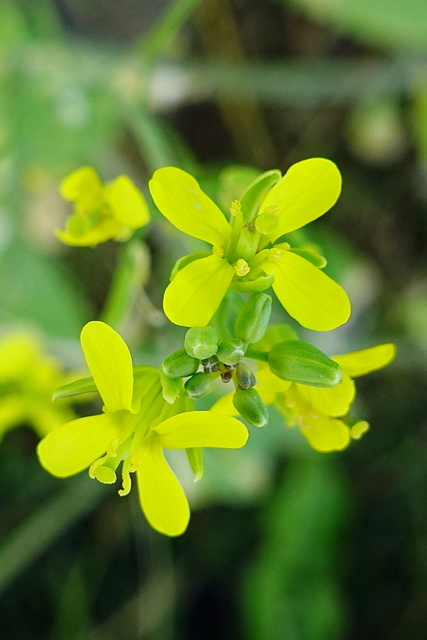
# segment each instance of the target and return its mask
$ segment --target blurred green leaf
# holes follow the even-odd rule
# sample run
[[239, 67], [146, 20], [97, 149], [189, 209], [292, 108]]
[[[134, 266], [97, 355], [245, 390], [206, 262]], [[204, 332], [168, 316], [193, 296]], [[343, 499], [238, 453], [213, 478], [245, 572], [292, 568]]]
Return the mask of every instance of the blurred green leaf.
[[26, 520], [2, 542], [0, 549], [0, 593], [65, 530], [91, 509], [102, 497], [105, 493], [105, 489], [97, 482], [90, 482], [87, 477], [69, 481], [67, 488], [59, 492], [44, 506], [40, 508]]
[[406, 0], [402, 2], [395, 2], [387, 0], [315, 0], [282, 0], [283, 2], [301, 10], [310, 17], [358, 39], [392, 49], [405, 49], [413, 51], [427, 51], [427, 3], [423, 0]]
[[263, 519], [264, 528], [258, 556], [249, 569], [244, 579], [243, 597], [247, 624], [246, 637], [250, 640], [336, 640], [341, 637], [344, 614], [337, 581], [337, 570], [340, 551], [337, 540], [346, 515], [345, 502], [345, 493], [340, 475], [336, 467], [331, 465], [328, 458], [314, 454], [305, 460], [299, 459], [292, 462], [276, 495], [268, 506]]
[[80, 332], [81, 328], [93, 315], [88, 303], [65, 271], [53, 260], [32, 250], [24, 244], [16, 241], [7, 248], [0, 256], [0, 321], [6, 323], [16, 323], [17, 320], [37, 325], [50, 335], [75, 338]]

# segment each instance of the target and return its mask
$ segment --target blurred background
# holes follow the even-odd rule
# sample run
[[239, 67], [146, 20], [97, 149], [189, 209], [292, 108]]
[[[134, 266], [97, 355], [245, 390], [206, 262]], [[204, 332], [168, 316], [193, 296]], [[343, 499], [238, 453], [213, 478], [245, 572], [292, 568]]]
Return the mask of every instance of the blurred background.
[[[243, 638], [250, 640], [424, 640], [427, 635], [427, 292], [426, 259], [427, 213], [427, 5], [424, 0], [281, 0], [0, 0], [0, 434], [0, 622], [4, 640], [225, 640]], [[58, 194], [58, 182], [72, 170], [90, 163], [106, 181], [127, 172], [148, 197], [147, 182], [155, 168], [172, 164], [193, 172], [211, 195], [220, 199], [227, 191], [227, 167], [237, 165], [285, 171], [292, 163], [315, 155], [334, 159], [343, 174], [343, 194], [333, 210], [307, 230], [309, 239], [322, 245], [330, 273], [346, 287], [354, 306], [351, 323], [329, 334], [302, 334], [332, 355], [395, 340], [399, 356], [391, 366], [358, 382], [357, 416], [371, 421], [371, 431], [342, 454], [315, 454], [296, 430], [286, 429], [273, 412], [269, 428], [252, 432], [249, 446], [242, 451], [207, 452], [205, 480], [194, 486], [182, 457], [175, 462], [192, 498], [193, 516], [186, 535], [170, 541], [149, 529], [139, 509], [136, 491], [121, 501], [115, 489], [90, 481], [86, 474], [63, 481], [49, 476], [38, 464], [34, 449], [41, 434], [73, 410], [67, 405], [50, 406], [49, 393], [61, 371], [84, 367], [77, 337], [85, 321], [102, 317], [121, 329], [139, 363], [159, 364], [169, 350], [181, 347], [184, 330], [166, 324], [160, 302], [173, 260], [193, 248], [151, 209], [154, 221], [132, 246], [109, 242], [92, 249], [62, 246], [52, 232], [63, 224], [69, 210]], [[116, 295], [118, 278], [134, 303], [125, 309]], [[80, 404], [74, 409], [81, 414], [94, 409]], [[284, 322], [283, 310], [275, 309], [276, 320]]]

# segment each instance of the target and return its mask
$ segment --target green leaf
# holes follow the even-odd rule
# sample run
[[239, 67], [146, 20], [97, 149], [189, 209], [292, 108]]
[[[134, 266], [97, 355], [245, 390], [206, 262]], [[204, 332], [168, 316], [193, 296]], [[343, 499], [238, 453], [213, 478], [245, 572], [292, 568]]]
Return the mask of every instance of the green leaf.
[[24, 321], [37, 325], [50, 335], [76, 338], [82, 327], [93, 315], [81, 291], [78, 290], [68, 275], [55, 260], [48, 258], [19, 242], [13, 242], [0, 257], [0, 322], [9, 322]]
[[405, 2], [392, 2], [385, 0], [337, 0], [322, 2], [314, 0], [286, 0], [287, 5], [291, 4], [310, 17], [362, 41], [384, 46], [391, 49], [405, 49], [413, 51], [427, 51], [427, 3], [423, 0], [405, 0]]
[[268, 360], [271, 371], [281, 379], [320, 388], [328, 388], [336, 385], [341, 381], [342, 375], [340, 367], [325, 354], [313, 345], [307, 342], [300, 340], [290, 340], [274, 345], [269, 353]]

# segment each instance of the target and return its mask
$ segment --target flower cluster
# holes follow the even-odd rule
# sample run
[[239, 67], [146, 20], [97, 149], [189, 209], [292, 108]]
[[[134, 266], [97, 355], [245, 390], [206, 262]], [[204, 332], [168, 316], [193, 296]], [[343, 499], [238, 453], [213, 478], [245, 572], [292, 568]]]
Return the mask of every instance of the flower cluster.
[[[283, 177], [276, 169], [259, 175], [240, 198], [231, 203], [227, 218], [191, 175], [176, 167], [164, 167], [155, 172], [148, 188], [160, 212], [179, 230], [208, 244], [212, 248], [180, 258], [172, 270], [171, 280], [164, 293], [164, 312], [171, 322], [188, 328], [182, 348], [166, 356], [158, 369], [146, 365], [134, 366], [126, 343], [109, 325], [98, 321], [88, 323], [81, 332], [81, 344], [91, 376], [60, 388], [54, 396], [69, 398], [81, 393], [98, 392], [103, 402], [102, 414], [70, 420], [47, 434], [37, 448], [42, 466], [58, 477], [70, 476], [88, 467], [90, 476], [104, 483], [115, 483], [119, 467], [122, 481], [120, 496], [130, 492], [132, 473], [136, 474], [141, 507], [152, 528], [171, 537], [185, 531], [191, 512], [183, 488], [164, 457], [163, 449], [184, 449], [197, 480], [203, 475], [202, 447], [240, 448], [244, 446], [249, 433], [240, 418], [254, 427], [265, 427], [269, 420], [269, 404], [277, 407], [288, 427], [297, 426], [311, 447], [320, 452], [342, 450], [368, 430], [368, 423], [351, 415], [356, 393], [354, 379], [388, 365], [395, 358], [395, 345], [386, 343], [344, 355], [330, 357], [308, 341], [300, 339], [290, 323], [270, 324], [273, 300], [266, 291], [271, 287], [284, 310], [305, 329], [328, 331], [346, 323], [351, 313], [349, 298], [343, 288], [322, 271], [327, 262], [314, 245], [296, 246], [290, 234], [320, 217], [335, 204], [341, 189], [341, 175], [333, 162], [322, 158], [314, 158], [294, 164]], [[145, 203], [131, 180], [122, 175], [104, 188], [94, 170], [84, 166], [65, 179], [60, 188], [64, 197], [75, 203], [76, 210], [67, 223], [67, 231], [56, 233], [64, 242], [76, 245], [95, 245], [108, 239], [124, 240], [149, 219]], [[218, 400], [217, 383], [232, 383], [234, 390]], [[198, 400], [212, 395], [208, 410], [198, 410]], [[222, 304], [232, 298], [233, 304]]]
[[200, 188], [196, 180], [186, 172], [174, 167], [166, 167], [156, 171], [149, 185], [152, 197], [162, 214], [178, 229], [212, 245], [212, 253], [190, 255], [180, 261], [164, 296], [164, 310], [169, 319], [176, 324], [186, 326], [204, 326], [208, 324], [229, 288], [242, 292], [262, 291], [272, 286], [281, 303], [288, 313], [306, 328], [322, 331], [331, 330], [345, 323], [350, 316], [350, 303], [344, 290], [321, 270], [327, 261], [312, 251], [292, 249], [288, 242], [279, 241], [283, 235], [299, 229], [322, 215], [334, 205], [340, 193], [341, 177], [335, 164], [323, 158], [314, 158], [294, 164], [282, 178], [275, 172], [264, 173], [242, 199], [231, 204], [229, 222], [218, 207]]

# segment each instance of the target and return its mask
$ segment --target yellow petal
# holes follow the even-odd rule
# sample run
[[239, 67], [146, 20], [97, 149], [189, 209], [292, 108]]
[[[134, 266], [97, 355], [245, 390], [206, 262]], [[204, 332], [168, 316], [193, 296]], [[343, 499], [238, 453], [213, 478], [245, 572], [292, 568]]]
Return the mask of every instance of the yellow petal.
[[132, 359], [127, 345], [117, 332], [104, 322], [92, 321], [84, 326], [81, 333], [81, 343], [87, 364], [108, 412], [112, 412], [124, 409], [130, 411], [132, 406], [133, 378]]
[[79, 211], [89, 213], [94, 211], [100, 207], [103, 203], [104, 197], [104, 190], [98, 175], [94, 169], [90, 167], [83, 167], [76, 170], [63, 179], [59, 188], [61, 194], [63, 198], [69, 201], [77, 203], [77, 207]]
[[208, 324], [221, 302], [229, 286], [234, 275], [234, 269], [225, 259], [216, 254], [212, 254], [208, 257], [193, 261], [178, 272], [165, 291], [163, 304], [165, 313], [171, 322], [186, 327], [204, 326]]
[[90, 229], [81, 236], [74, 235], [67, 230], [64, 231], [59, 229], [55, 230], [55, 235], [65, 244], [71, 246], [82, 246], [93, 247], [114, 237], [118, 233], [121, 228], [115, 220], [108, 220], [99, 225], [94, 228]]
[[299, 384], [296, 384], [298, 391], [311, 405], [316, 411], [327, 416], [336, 417], [346, 415], [355, 397], [356, 391], [354, 381], [343, 371], [342, 382], [335, 386], [330, 388], [317, 388]]
[[116, 220], [121, 224], [135, 229], [147, 224], [149, 220], [149, 213], [147, 205], [142, 194], [129, 177], [125, 175], [121, 175], [106, 187], [106, 197]]
[[73, 475], [89, 467], [91, 463], [105, 453], [108, 446], [118, 434], [117, 424], [109, 414], [93, 416], [77, 419], [56, 428], [47, 435], [39, 444], [37, 448], [38, 457], [43, 467], [54, 476], [65, 477]]
[[333, 206], [338, 199], [341, 189], [341, 175], [335, 164], [329, 160], [322, 158], [312, 158], [297, 163], [291, 166], [285, 175], [268, 193], [262, 205], [260, 212], [268, 208], [278, 207], [279, 224], [270, 237], [272, 241], [284, 234], [300, 228], [321, 216]]
[[186, 496], [178, 480], [166, 461], [158, 437], [151, 437], [155, 434], [149, 434], [140, 450], [140, 454], [137, 473], [139, 496], [141, 507], [150, 525], [156, 530], [163, 534], [170, 536], [177, 536], [182, 534], [187, 528], [190, 516], [190, 510]]
[[259, 369], [256, 374], [257, 384], [256, 388], [265, 404], [272, 404], [275, 402], [277, 394], [283, 393], [288, 390], [292, 382], [282, 380], [272, 373], [268, 366], [266, 366]]
[[179, 168], [171, 167], [164, 167], [155, 172], [149, 184], [151, 194], [156, 205], [163, 215], [178, 229], [191, 236], [204, 240], [209, 243], [224, 248], [231, 233], [231, 228], [220, 209], [201, 189], [197, 181], [189, 174]]
[[380, 369], [388, 365], [395, 358], [396, 352], [395, 344], [387, 343], [362, 350], [343, 355], [333, 357], [332, 359], [338, 363], [351, 377], [358, 377]]
[[224, 414], [230, 416], [238, 416], [239, 414], [234, 405], [233, 402], [234, 391], [228, 394], [223, 396], [216, 401], [209, 410], [215, 413]]
[[344, 289], [319, 269], [303, 258], [289, 251], [283, 250], [279, 259], [274, 261], [267, 260], [262, 267], [268, 273], [273, 271], [275, 280], [273, 284], [273, 288], [285, 310], [303, 326], [311, 330], [326, 331], [331, 330], [345, 323], [349, 318], [351, 311], [350, 302]]
[[316, 416], [304, 414], [304, 427], [301, 428], [301, 431], [309, 443], [312, 448], [320, 452], [340, 451], [346, 448], [351, 441], [349, 428], [343, 421], [325, 416]]
[[15, 380], [28, 377], [28, 372], [40, 363], [43, 359], [41, 347], [36, 337], [29, 333], [16, 331], [3, 337], [0, 343], [0, 382], [6, 383]]
[[160, 435], [163, 446], [167, 448], [174, 449], [202, 447], [240, 448], [246, 443], [248, 436], [247, 428], [238, 420], [232, 417], [207, 411], [194, 411], [179, 414], [165, 420], [153, 429]]

